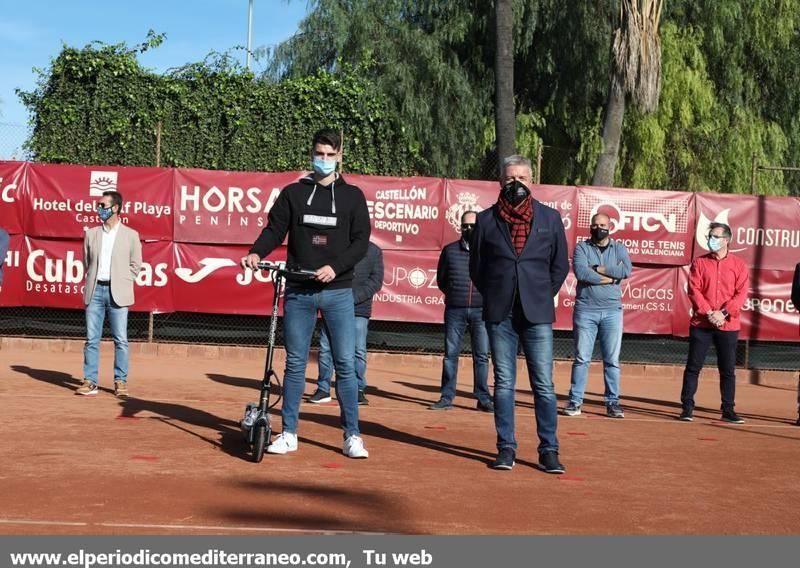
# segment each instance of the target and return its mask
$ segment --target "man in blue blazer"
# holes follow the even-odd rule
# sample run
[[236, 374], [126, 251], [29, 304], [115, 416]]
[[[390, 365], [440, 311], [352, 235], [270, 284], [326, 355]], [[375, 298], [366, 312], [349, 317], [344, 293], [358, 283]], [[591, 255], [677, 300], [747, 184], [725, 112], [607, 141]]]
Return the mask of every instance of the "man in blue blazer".
[[470, 248], [470, 276], [484, 298], [483, 317], [487, 327], [495, 375], [494, 400], [498, 455], [491, 467], [508, 471], [513, 467], [516, 453], [514, 402], [518, 344], [522, 344], [534, 397], [537, 431], [540, 441], [538, 449], [540, 468], [549, 473], [561, 474], [566, 470], [559, 460], [557, 435], [557, 402], [552, 377], [553, 358], [552, 353], [553, 340], [552, 325], [555, 318], [554, 298], [567, 276], [569, 269], [566, 237], [560, 213], [531, 197], [532, 170], [530, 161], [522, 156], [512, 156], [503, 160], [500, 197], [495, 205], [479, 214]]

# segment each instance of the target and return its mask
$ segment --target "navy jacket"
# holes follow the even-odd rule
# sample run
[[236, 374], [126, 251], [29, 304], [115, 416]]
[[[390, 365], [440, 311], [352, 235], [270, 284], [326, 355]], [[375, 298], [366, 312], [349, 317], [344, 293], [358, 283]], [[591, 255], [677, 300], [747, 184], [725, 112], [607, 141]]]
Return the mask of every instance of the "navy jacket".
[[502, 321], [511, 313], [517, 294], [526, 319], [531, 323], [552, 323], [555, 319], [554, 298], [567, 276], [569, 268], [566, 236], [560, 213], [534, 199], [532, 229], [522, 253], [518, 256], [513, 246], [508, 225], [500, 216], [497, 204], [479, 213], [470, 248], [470, 276], [484, 298], [483, 318], [485, 322], [496, 323]]
[[483, 306], [482, 297], [470, 279], [469, 268], [470, 254], [462, 238], [457, 241], [446, 245], [440, 255], [437, 268], [437, 284], [440, 290], [444, 293], [446, 306], [456, 308], [479, 308]]
[[383, 286], [384, 270], [383, 257], [381, 249], [373, 243], [369, 242], [366, 256], [355, 265], [352, 284], [352, 289], [354, 300], [355, 316], [371, 318], [373, 297]]

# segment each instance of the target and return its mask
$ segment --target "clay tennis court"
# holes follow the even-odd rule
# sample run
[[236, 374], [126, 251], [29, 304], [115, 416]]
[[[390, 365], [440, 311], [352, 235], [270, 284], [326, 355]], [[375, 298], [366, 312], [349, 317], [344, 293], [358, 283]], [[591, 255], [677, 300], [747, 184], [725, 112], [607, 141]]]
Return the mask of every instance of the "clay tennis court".
[[[636, 365], [623, 368], [624, 420], [605, 419], [598, 368], [593, 366], [583, 417], [559, 418], [559, 434], [567, 475], [555, 477], [536, 470], [537, 454], [532, 399], [526, 379], [518, 385], [517, 420], [518, 460], [513, 472], [500, 472], [487, 468], [496, 451], [492, 416], [475, 411], [471, 396], [471, 375], [463, 359], [455, 410], [443, 412], [425, 410], [438, 396], [440, 361], [437, 357], [372, 354], [368, 370], [370, 406], [361, 408], [361, 429], [371, 454], [369, 460], [348, 460], [342, 456], [337, 403], [301, 406], [300, 451], [286, 456], [266, 456], [261, 464], [252, 464], [238, 426], [246, 401], [255, 400], [263, 365], [262, 350], [178, 345], [132, 345], [130, 383], [133, 397], [122, 402], [111, 394], [111, 380], [101, 380], [102, 393], [92, 399], [72, 395], [81, 380], [82, 342], [4, 338], [0, 343], [0, 446], [0, 532], [7, 534], [315, 534], [327, 533], [494, 534], [796, 534], [800, 532], [800, 428], [794, 426], [797, 392], [789, 374], [760, 377], [765, 384], [749, 384], [745, 371], [738, 377], [737, 410], [748, 422], [740, 426], [718, 423], [719, 390], [714, 369], [701, 377], [694, 423], [675, 421], [681, 369]], [[561, 405], [569, 386], [568, 363], [557, 363], [556, 386]], [[101, 363], [106, 379], [111, 368], [111, 348], [104, 342]], [[315, 376], [315, 364], [306, 375]]]

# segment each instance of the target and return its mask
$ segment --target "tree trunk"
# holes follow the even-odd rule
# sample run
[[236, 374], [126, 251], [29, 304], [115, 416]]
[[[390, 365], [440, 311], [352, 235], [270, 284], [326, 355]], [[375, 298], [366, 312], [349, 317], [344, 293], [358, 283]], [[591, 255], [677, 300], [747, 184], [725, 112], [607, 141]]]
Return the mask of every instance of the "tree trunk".
[[495, 102], [495, 118], [497, 151], [499, 161], [515, 153], [515, 128], [516, 122], [514, 104], [514, 63], [513, 40], [513, 0], [496, 0], [496, 47], [495, 70], [496, 83]]
[[621, 89], [611, 85], [605, 113], [605, 119], [602, 136], [603, 142], [603, 149], [598, 160], [591, 185], [598, 186], [612, 187], [614, 183], [614, 176], [617, 163], [625, 108], [625, 96]]

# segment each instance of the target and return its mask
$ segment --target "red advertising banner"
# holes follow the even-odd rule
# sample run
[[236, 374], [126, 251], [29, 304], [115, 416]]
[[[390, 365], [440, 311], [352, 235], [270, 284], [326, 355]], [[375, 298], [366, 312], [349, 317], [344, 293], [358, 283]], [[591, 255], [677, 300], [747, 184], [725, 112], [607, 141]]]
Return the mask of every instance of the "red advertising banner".
[[346, 180], [362, 190], [366, 198], [372, 224], [371, 240], [383, 250], [440, 250], [442, 245], [441, 240], [444, 197], [444, 181], [440, 178], [413, 177], [407, 178], [354, 175], [345, 175]]
[[[675, 308], [675, 287], [677, 279], [677, 268], [634, 266], [631, 278], [625, 280], [620, 284], [624, 314], [624, 332], [642, 334], [670, 334], [672, 330], [672, 315]], [[556, 316], [555, 329], [564, 330], [572, 330], [572, 319], [576, 297], [577, 280], [571, 271], [556, 298]]]
[[26, 306], [83, 309], [84, 274], [82, 246], [84, 242], [77, 240], [49, 240], [26, 237], [23, 272], [23, 301]]
[[697, 194], [696, 199], [698, 219], [695, 234], [694, 257], [708, 253], [707, 238], [710, 222], [719, 222], [727, 224], [732, 228], [732, 241], [729, 249], [745, 261], [749, 267], [760, 269], [792, 270], [800, 258], [800, 198], [790, 197], [770, 197], [724, 194]]
[[[271, 311], [271, 304], [273, 297], [273, 286], [269, 272], [245, 270], [240, 267], [240, 259], [247, 254], [249, 246], [219, 246], [183, 243], [175, 243], [175, 268], [173, 281], [174, 309], [178, 311], [233, 314], [268, 315]], [[286, 250], [282, 247], [269, 256], [269, 260], [278, 262], [286, 259]]]
[[175, 264], [174, 243], [161, 241], [159, 242], [144, 242], [142, 248], [143, 264], [136, 279], [135, 296], [135, 304], [131, 309], [135, 311], [144, 311], [156, 313], [167, 313], [175, 311], [172, 284], [175, 279]]
[[691, 262], [695, 222], [694, 209], [694, 195], [690, 193], [609, 188], [578, 187], [578, 216], [577, 223], [578, 239], [588, 235], [591, 218], [595, 213], [605, 213], [611, 218], [611, 233], [614, 238], [623, 241], [628, 248], [632, 262], [674, 265], [682, 265]]
[[85, 231], [101, 222], [96, 213], [97, 203], [105, 190], [118, 190], [123, 196], [123, 209], [120, 217], [125, 224], [138, 231], [143, 240], [172, 240], [172, 206], [173, 202], [172, 181], [173, 173], [170, 169], [133, 167], [30, 164], [28, 176], [28, 190], [25, 194], [25, 234], [30, 237], [48, 237], [82, 239]]
[[0, 227], [4, 228], [9, 234], [23, 234], [24, 222], [24, 211], [23, 194], [27, 186], [26, 179], [28, 168], [28, 162], [0, 161]]
[[213, 171], [197, 169], [176, 169], [174, 177], [174, 202], [175, 206], [174, 229], [174, 240], [180, 242], [252, 245], [266, 225], [268, 214], [281, 190], [286, 186], [297, 181], [306, 174], [301, 172], [270, 173]]
[[6, 256], [0, 260], [4, 260], [3, 267], [3, 277], [2, 288], [0, 291], [0, 307], [12, 307], [25, 305], [24, 300], [24, 276], [26, 257], [25, 237], [20, 234], [11, 234], [9, 241], [9, 247]]
[[[304, 176], [304, 172], [277, 173], [227, 172], [201, 170], [31, 164], [24, 162], [0, 162], [0, 225], [12, 234], [0, 304], [82, 309], [83, 271], [81, 248], [85, 229], [97, 224], [96, 202], [104, 190], [117, 189], [125, 198], [122, 220], [141, 233], [145, 263], [137, 281], [135, 310], [158, 312], [183, 311], [238, 314], [268, 314], [273, 290], [269, 274], [241, 270], [238, 263], [267, 222], [267, 216], [282, 188]], [[622, 285], [626, 332], [687, 335], [690, 307], [686, 293], [688, 264], [693, 256], [704, 254], [709, 224], [714, 221], [728, 223], [734, 232], [731, 249], [751, 267], [753, 291], [743, 311], [743, 338], [798, 341], [798, 314], [789, 299], [792, 271], [800, 256], [800, 199], [541, 185], [533, 188], [535, 198], [561, 212], [571, 252], [576, 242], [587, 237], [591, 216], [599, 211], [609, 215], [613, 237], [625, 243], [636, 266], [631, 279]], [[346, 175], [346, 179], [364, 191], [373, 224], [372, 240], [384, 250], [385, 269], [384, 288], [375, 296], [374, 319], [435, 323], [443, 321], [444, 299], [436, 285], [436, 266], [441, 248], [460, 237], [460, 215], [467, 210], [482, 211], [497, 202], [498, 182], [415, 177], [405, 178]], [[557, 329], [571, 329], [576, 283], [571, 273], [555, 300]], [[286, 258], [283, 247], [271, 255], [276, 261]]]
[[385, 250], [384, 255], [384, 281], [382, 289], [373, 297], [373, 318], [378, 320], [435, 323], [442, 323], [444, 316], [444, 297], [437, 287], [436, 272], [440, 251], [401, 251]]
[[[20, 257], [19, 282], [22, 294], [22, 305], [29, 306], [78, 309], [84, 309], [83, 294], [85, 285], [82, 247], [83, 241], [67, 240], [32, 239], [26, 237]], [[143, 266], [136, 280], [135, 296], [137, 301], [130, 310], [148, 312], [164, 312], [173, 311], [172, 296], [169, 281], [171, 270], [171, 254], [172, 244], [167, 242], [143, 243]]]
[[[800, 315], [791, 301], [791, 289], [793, 270], [783, 271], [750, 269], [750, 292], [741, 313], [742, 328], [739, 335], [739, 339], [750, 339], [792, 341], [800, 341]], [[689, 321], [692, 309], [688, 296], [688, 288], [689, 266], [679, 268], [678, 283], [676, 290], [676, 307], [673, 319], [672, 335], [689, 336]]]
[[[460, 238], [460, 217], [466, 211], [471, 210], [479, 212], [492, 206], [497, 201], [500, 189], [499, 182], [466, 180], [449, 180], [445, 181], [445, 223], [443, 223], [443, 245]], [[570, 258], [575, 247], [576, 239], [577, 191], [575, 187], [568, 186], [537, 185], [532, 187], [532, 194], [536, 199], [560, 212], [565, 229]]]
[[800, 315], [791, 300], [791, 291], [793, 276], [793, 270], [782, 271], [774, 270], [751, 270], [751, 295], [747, 300], [741, 312], [742, 322], [742, 337], [761, 340], [800, 341]]

